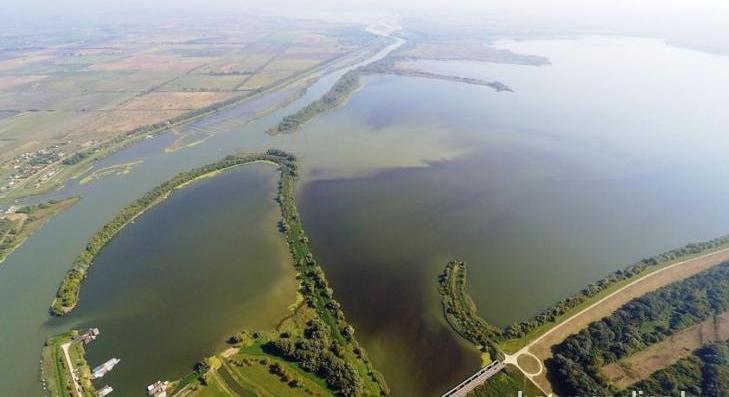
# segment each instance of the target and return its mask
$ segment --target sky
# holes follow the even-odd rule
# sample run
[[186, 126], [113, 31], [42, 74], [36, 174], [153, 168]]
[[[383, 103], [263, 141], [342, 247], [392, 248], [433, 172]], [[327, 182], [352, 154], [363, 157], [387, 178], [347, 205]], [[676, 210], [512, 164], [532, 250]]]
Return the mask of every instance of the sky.
[[12, 0], [0, 0], [0, 15], [19, 20], [29, 20], [66, 15], [82, 16], [102, 12], [116, 12], [164, 15], [184, 12], [202, 14], [249, 12], [283, 13], [288, 16], [347, 15], [350, 19], [354, 16], [368, 17], [374, 14], [397, 14], [403, 16], [427, 16], [443, 18], [447, 15], [450, 21], [466, 18], [471, 22], [482, 17], [485, 21], [500, 18], [511, 23], [539, 27], [549, 26], [580, 29], [599, 27], [621, 33], [660, 36], [673, 40], [704, 42], [729, 49], [729, 0], [256, 0]]

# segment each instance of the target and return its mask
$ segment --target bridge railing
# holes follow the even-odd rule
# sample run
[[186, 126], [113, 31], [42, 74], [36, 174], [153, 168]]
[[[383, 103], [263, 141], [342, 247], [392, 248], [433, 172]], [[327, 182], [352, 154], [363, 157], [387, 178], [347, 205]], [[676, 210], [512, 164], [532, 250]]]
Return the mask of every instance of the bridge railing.
[[481, 369], [459, 384], [441, 396], [442, 397], [449, 397], [456, 393], [460, 391], [465, 387], [472, 382], [485, 375], [487, 376], [482, 380], [484, 381], [488, 379], [497, 373], [506, 366], [504, 364], [498, 361], [494, 361], [485, 367]]

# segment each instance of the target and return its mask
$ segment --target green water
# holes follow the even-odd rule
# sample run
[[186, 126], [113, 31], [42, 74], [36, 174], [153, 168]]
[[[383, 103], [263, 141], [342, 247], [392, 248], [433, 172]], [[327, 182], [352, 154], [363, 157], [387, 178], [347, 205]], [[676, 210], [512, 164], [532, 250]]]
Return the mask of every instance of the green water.
[[[280, 214], [274, 199], [278, 174], [272, 166], [251, 163], [213, 178], [205, 179], [177, 191], [163, 203], [149, 210], [115, 238], [97, 258], [80, 297], [81, 303], [73, 316], [60, 321], [78, 327], [100, 327], [103, 335], [87, 349], [90, 363], [100, 363], [111, 357], [119, 357], [123, 361], [98, 384], [112, 384], [119, 395], [138, 395], [141, 385], [151, 384], [158, 379], [176, 379], [186, 374], [193, 364], [210, 353], [209, 347], [199, 341], [204, 340], [222, 350], [226, 338], [242, 328], [271, 329], [287, 312], [285, 308], [295, 300], [295, 275], [288, 258], [288, 250], [275, 227]], [[189, 363], [173, 370], [160, 366], [160, 362]]]
[[[516, 91], [498, 94], [487, 88], [447, 82], [389, 76], [371, 76], [345, 106], [320, 117], [296, 134], [271, 137], [263, 132], [282, 117], [326, 91], [337, 75], [326, 77], [293, 105], [259, 120], [210, 137], [200, 145], [165, 154], [174, 137], [166, 136], [146, 141], [99, 163], [98, 168], [141, 158], [146, 161], [129, 174], [82, 186], [72, 183], [61, 194], [84, 194], [82, 202], [47, 225], [0, 267], [0, 355], [14, 359], [0, 361], [0, 390], [11, 396], [39, 395], [36, 367], [43, 338], [73, 326], [100, 325], [103, 336], [88, 348], [93, 363], [114, 355], [123, 361], [103, 382], [112, 384], [121, 396], [139, 395], [151, 380], [175, 378], [201, 357], [214, 352], [237, 326], [267, 326], [284, 311], [293, 292], [285, 251], [275, 230], [274, 172], [261, 165], [187, 188], [121, 233], [99, 258], [84, 288], [78, 310], [63, 320], [50, 320], [45, 313], [60, 278], [90, 235], [125, 204], [176, 173], [239, 151], [260, 151], [272, 146], [297, 153], [302, 166], [298, 205], [313, 248], [359, 337], [397, 396], [436, 396], [476, 369], [480, 357], [449, 330], [440, 313], [435, 277], [449, 258], [462, 258], [470, 263], [470, 290], [483, 316], [500, 326], [522, 319], [601, 276], [646, 256], [693, 241], [712, 238], [729, 232], [729, 188], [722, 182], [728, 178], [729, 116], [723, 109], [729, 101], [729, 59], [668, 46], [654, 39], [590, 38], [582, 40], [506, 42], [498, 44], [520, 52], [550, 56], [552, 66], [537, 67], [459, 62], [420, 62], [417, 67], [503, 81]], [[227, 119], [243, 120], [270, 104], [270, 98], [197, 121], [195, 128], [217, 127]]]

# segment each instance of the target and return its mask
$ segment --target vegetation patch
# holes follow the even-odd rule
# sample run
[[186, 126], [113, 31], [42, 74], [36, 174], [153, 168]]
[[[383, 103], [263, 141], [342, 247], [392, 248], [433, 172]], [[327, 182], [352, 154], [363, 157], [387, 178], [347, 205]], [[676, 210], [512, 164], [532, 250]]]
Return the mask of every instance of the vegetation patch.
[[502, 338], [502, 330], [491, 325], [478, 315], [476, 306], [466, 289], [467, 270], [464, 261], [452, 261], [447, 264], [445, 269], [439, 278], [439, 291], [445, 317], [448, 322], [455, 331], [465, 339], [471, 342], [484, 352], [489, 354], [492, 359], [498, 358], [501, 354], [495, 342]]
[[272, 135], [283, 133], [289, 133], [297, 131], [306, 123], [312, 119], [317, 115], [332, 109], [344, 103], [355, 90], [360, 87], [360, 79], [361, 73], [359, 69], [355, 69], [345, 73], [331, 88], [330, 90], [319, 99], [311, 103], [297, 112], [291, 115], [285, 116], [278, 125], [269, 129], [268, 133]]
[[[213, 175], [235, 166], [262, 161], [278, 165], [280, 173], [277, 198], [281, 213], [279, 228], [287, 241], [300, 285], [298, 302], [292, 314], [281, 321], [276, 331], [267, 332], [242, 332], [233, 336], [230, 341], [238, 352], [226, 351], [225, 357], [211, 357], [195, 366], [195, 371], [171, 386], [176, 390], [200, 391], [201, 395], [239, 395], [241, 390], [248, 390], [255, 394], [262, 384], [271, 380], [243, 371], [245, 355], [258, 355], [267, 362], [274, 360], [278, 364], [270, 370], [280, 382], [298, 392], [305, 390], [318, 391], [311, 395], [329, 395], [333, 393], [346, 397], [375, 396], [389, 395], [389, 391], [381, 374], [373, 367], [364, 350], [355, 339], [353, 327], [347, 322], [339, 304], [334, 298], [323, 271], [314, 258], [295, 203], [295, 191], [298, 169], [295, 156], [272, 148], [263, 154], [244, 154], [229, 156], [220, 161], [183, 173], [160, 185], [126, 207], [93, 238], [78, 258], [64, 280], [51, 309], [54, 314], [63, 315], [77, 305], [79, 288], [95, 256], [123, 227], [147, 209], [168, 197], [174, 190], [194, 181]], [[267, 391], [252, 395], [270, 395], [271, 391]], [[272, 393], [276, 396], [285, 396], [285, 393]]]
[[608, 317], [593, 323], [575, 335], [569, 337], [554, 348], [554, 357], [547, 361], [548, 376], [557, 393], [564, 395], [610, 395], [619, 390], [606, 381], [600, 372], [600, 368], [608, 364], [613, 363], [645, 349], [681, 331], [727, 311], [729, 307], [729, 261], [679, 282], [672, 284], [633, 300]]
[[542, 396], [543, 394], [536, 386], [517, 369], [512, 366], [507, 366], [506, 368], [491, 378], [485, 383], [478, 387], [468, 394], [468, 397], [518, 397], [520, 390], [525, 397], [529, 397]]
[[607, 383], [611, 384], [620, 389], [626, 388], [640, 381], [648, 378], [654, 373], [671, 365], [688, 356], [706, 344], [729, 340], [729, 312], [725, 312], [701, 323], [683, 330], [648, 348], [619, 361], [611, 363], [601, 368], [601, 372]]
[[729, 343], [723, 342], [708, 345], [696, 351], [690, 356], [669, 367], [654, 374], [647, 380], [635, 385], [635, 389], [643, 391], [645, 395], [663, 396], [680, 395], [682, 391], [694, 396], [715, 397], [725, 397], [729, 387]]
[[41, 360], [41, 369], [43, 386], [49, 397], [64, 397], [68, 396], [91, 397], [96, 397], [97, 393], [91, 381], [91, 370], [85, 358], [85, 351], [83, 342], [79, 338], [79, 332], [74, 330], [64, 334], [48, 339], [43, 346]]
[[123, 175], [128, 174], [131, 170], [137, 166], [142, 164], [145, 160], [138, 160], [120, 164], [118, 164], [98, 169], [94, 171], [88, 175], [82, 178], [79, 182], [81, 185], [89, 183], [95, 182], [106, 177], [114, 175]]

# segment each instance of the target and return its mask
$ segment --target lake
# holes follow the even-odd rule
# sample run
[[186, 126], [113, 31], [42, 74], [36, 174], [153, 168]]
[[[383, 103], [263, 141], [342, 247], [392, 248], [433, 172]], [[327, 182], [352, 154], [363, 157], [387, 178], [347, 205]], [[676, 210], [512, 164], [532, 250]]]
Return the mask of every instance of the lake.
[[[529, 316], [605, 274], [663, 250], [729, 233], [729, 188], [721, 182], [728, 177], [729, 114], [723, 110], [729, 99], [729, 58], [674, 47], [649, 39], [592, 37], [572, 40], [500, 41], [497, 45], [518, 52], [548, 56], [553, 65], [540, 67], [455, 61], [419, 61], [409, 66], [435, 72], [502, 81], [516, 91], [496, 93], [491, 88], [417, 78], [372, 75], [344, 106], [321, 116], [295, 134], [272, 137], [264, 133], [284, 115], [322, 94], [337, 76], [331, 74], [286, 108], [247, 124], [228, 123], [228, 132], [215, 134], [196, 146], [165, 153], [175, 138], [168, 135], [146, 141], [102, 161], [98, 168], [139, 158], [146, 160], [129, 174], [82, 186], [72, 182], [59, 194], [82, 193], [85, 200], [50, 223], [0, 266], [0, 354], [18, 359], [0, 363], [0, 386], [12, 396], [35, 395], [37, 359], [44, 338], [74, 326], [100, 326], [103, 335], [88, 348], [92, 364], [114, 355], [123, 361], [104, 381], [119, 389], [118, 396], [136, 396], [151, 380], [177, 377], [203, 356], [218, 350], [230, 332], [243, 326], [269, 326], [293, 299], [292, 272], [284, 266], [287, 255], [275, 230], [274, 171], [264, 166], [245, 167], [184, 189], [122, 231], [98, 259], [83, 290], [78, 310], [66, 318], [49, 320], [44, 312], [64, 271], [92, 233], [125, 204], [176, 173], [239, 151], [259, 151], [271, 147], [292, 151], [300, 157], [299, 208], [313, 248], [360, 339], [397, 396], [436, 395], [477, 369], [480, 356], [449, 329], [441, 314], [436, 279], [448, 259], [463, 259], [469, 263], [469, 289], [485, 319], [502, 326]], [[196, 122], [196, 127], [217, 126], [227, 118], [251, 118], [251, 104]]]

